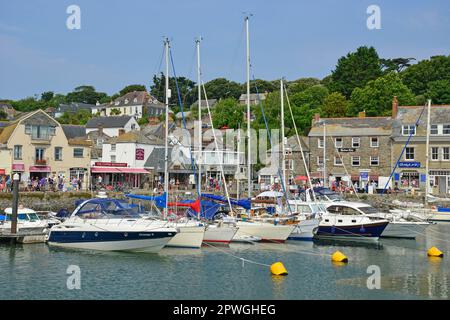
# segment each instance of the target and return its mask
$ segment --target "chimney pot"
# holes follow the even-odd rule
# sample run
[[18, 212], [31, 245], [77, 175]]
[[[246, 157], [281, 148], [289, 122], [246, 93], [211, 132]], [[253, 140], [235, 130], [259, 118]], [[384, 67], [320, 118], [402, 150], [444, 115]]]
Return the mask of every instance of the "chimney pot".
[[359, 111], [358, 116], [360, 118], [365, 118], [366, 115], [365, 110], [360, 112]]

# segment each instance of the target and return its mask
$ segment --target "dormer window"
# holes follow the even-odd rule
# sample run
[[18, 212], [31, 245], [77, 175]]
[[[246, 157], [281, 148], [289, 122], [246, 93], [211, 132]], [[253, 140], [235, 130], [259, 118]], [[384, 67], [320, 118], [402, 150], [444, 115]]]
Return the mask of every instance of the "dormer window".
[[129, 100], [127, 99], [125, 99], [124, 102], [126, 104], [128, 104]]
[[402, 128], [402, 135], [404, 136], [408, 136], [410, 135], [415, 136], [416, 134], [416, 126], [414, 125], [403, 125]]
[[133, 102], [136, 103], [137, 103], [137, 98], [134, 98]]
[[116, 106], [120, 104], [119, 103], [121, 102], [117, 101], [115, 103]]

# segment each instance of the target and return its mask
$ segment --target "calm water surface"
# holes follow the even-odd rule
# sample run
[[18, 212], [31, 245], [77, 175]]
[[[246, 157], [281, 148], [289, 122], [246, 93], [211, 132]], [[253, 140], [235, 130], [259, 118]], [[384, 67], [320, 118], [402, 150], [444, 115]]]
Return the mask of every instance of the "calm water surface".
[[[450, 295], [450, 266], [448, 255], [441, 259], [431, 259], [426, 256], [427, 247], [436, 246], [446, 254], [450, 253], [450, 223], [430, 226], [424, 235], [419, 235], [417, 240], [381, 240], [379, 246], [359, 246], [344, 244], [329, 244], [306, 242], [282, 244], [232, 245], [228, 248], [205, 247], [200, 250], [186, 249], [165, 249], [156, 255], [144, 254], [110, 253], [58, 249], [42, 244], [12, 246], [0, 243], [0, 292], [3, 299], [448, 299]], [[229, 254], [268, 265], [281, 260], [289, 272], [287, 277], [271, 277], [268, 266], [243, 262]], [[374, 264], [380, 267], [382, 277], [380, 290], [367, 290], [367, 267]], [[68, 290], [66, 283], [69, 276], [66, 272], [68, 265], [78, 265], [81, 271], [81, 290]], [[336, 250], [340, 250], [350, 258], [347, 265], [335, 265], [330, 260], [330, 255]]]

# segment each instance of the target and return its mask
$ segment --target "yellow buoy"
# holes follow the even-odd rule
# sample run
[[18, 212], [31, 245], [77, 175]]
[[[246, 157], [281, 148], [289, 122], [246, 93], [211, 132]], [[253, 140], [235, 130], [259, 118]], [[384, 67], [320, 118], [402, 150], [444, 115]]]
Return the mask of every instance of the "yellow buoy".
[[433, 247], [429, 249], [427, 253], [429, 257], [442, 257], [444, 256], [443, 252], [442, 252], [438, 249], [435, 247]]
[[270, 272], [274, 275], [284, 275], [282, 276], [288, 275], [288, 273], [286, 269], [282, 263], [280, 262], [276, 262], [270, 266]]
[[336, 251], [331, 257], [332, 261], [335, 262], [341, 262], [346, 263], [348, 262], [348, 258], [341, 252], [340, 251]]

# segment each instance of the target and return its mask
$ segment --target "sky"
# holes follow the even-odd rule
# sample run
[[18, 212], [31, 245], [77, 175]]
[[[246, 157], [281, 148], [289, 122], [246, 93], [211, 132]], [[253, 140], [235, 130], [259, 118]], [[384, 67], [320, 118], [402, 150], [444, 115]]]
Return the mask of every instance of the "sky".
[[[129, 84], [145, 84], [148, 88], [154, 74], [162, 71], [163, 36], [170, 38], [177, 75], [196, 79], [195, 37], [202, 36], [201, 50], [203, 82], [220, 77], [240, 82], [245, 82], [245, 39], [244, 12], [250, 12], [250, 50], [253, 76], [271, 81], [283, 77], [290, 80], [306, 77], [324, 78], [333, 70], [339, 58], [362, 45], [374, 46], [382, 58], [409, 57], [425, 59], [435, 55], [450, 55], [450, 6], [447, 0], [409, 1], [375, 0], [317, 0], [311, 1], [289, 0], [71, 0], [0, 0], [0, 99], [18, 99], [41, 94], [46, 91], [65, 94], [80, 85], [93, 85], [97, 90], [112, 95]], [[70, 15], [65, 11], [71, 5], [79, 6], [81, 13], [81, 29], [67, 29], [66, 22]], [[371, 4], [380, 7], [381, 29], [369, 29], [366, 22], [370, 15], [366, 10]]]

